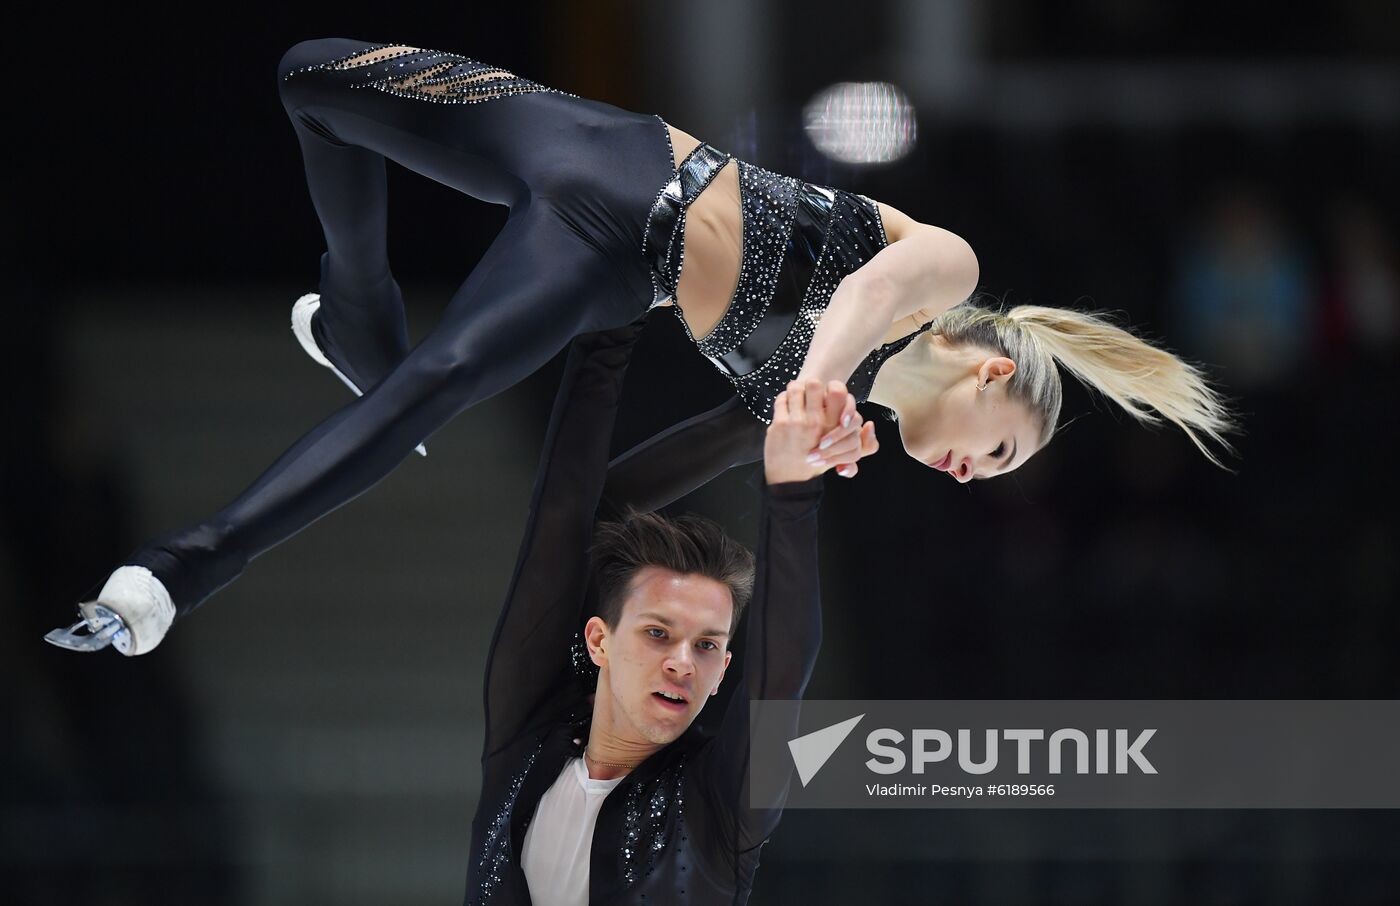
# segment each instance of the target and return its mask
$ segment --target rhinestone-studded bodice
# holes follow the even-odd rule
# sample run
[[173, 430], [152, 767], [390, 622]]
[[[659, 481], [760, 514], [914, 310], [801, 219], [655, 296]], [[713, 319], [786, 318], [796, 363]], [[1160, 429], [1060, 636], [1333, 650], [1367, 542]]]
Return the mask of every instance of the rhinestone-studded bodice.
[[310, 70], [354, 70], [361, 78], [350, 87], [370, 87], [397, 96], [448, 104], [475, 104], [523, 93], [545, 92], [573, 97], [577, 96], [518, 76], [504, 69], [454, 53], [402, 45], [375, 44], [341, 57], [288, 72], [285, 79]]
[[[773, 400], [799, 372], [817, 326], [840, 281], [865, 263], [888, 244], [876, 203], [865, 196], [803, 182], [739, 160], [738, 167], [743, 226], [741, 266], [736, 289], [720, 321], [704, 338], [695, 338], [682, 316], [683, 300], [676, 300], [675, 310], [699, 349], [731, 382], [749, 410], [764, 422], [771, 422]], [[676, 176], [657, 198], [649, 221], [647, 254], [653, 268], [657, 303], [674, 297], [683, 261], [685, 210], [731, 157], [702, 142], [679, 166]], [[928, 326], [894, 342], [881, 345], [862, 361], [848, 381], [848, 387], [860, 402], [867, 399], [880, 366]]]

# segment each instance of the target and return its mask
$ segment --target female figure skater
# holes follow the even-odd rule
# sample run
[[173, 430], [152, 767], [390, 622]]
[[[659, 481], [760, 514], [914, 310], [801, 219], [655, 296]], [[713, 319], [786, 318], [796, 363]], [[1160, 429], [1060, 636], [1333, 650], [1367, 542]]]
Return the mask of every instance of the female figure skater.
[[[90, 650], [112, 643], [125, 655], [151, 651], [172, 623], [240, 574], [250, 560], [371, 487], [452, 416], [530, 375], [578, 335], [628, 325], [656, 305], [672, 305], [698, 349], [732, 380], [736, 397], [647, 441], [611, 463], [605, 503], [650, 510], [677, 498], [730, 467], [759, 459], [773, 400], [792, 379], [845, 382], [854, 398], [883, 405], [894, 414], [908, 455], [961, 481], [1002, 475], [1022, 465], [1053, 435], [1062, 397], [1056, 362], [1146, 423], [1165, 419], [1181, 427], [1207, 456], [1231, 424], [1222, 402], [1194, 367], [1089, 314], [1023, 305], [1002, 314], [965, 303], [978, 281], [978, 263], [965, 240], [861, 195], [810, 184], [739, 161], [661, 120], [569, 94], [453, 53], [343, 39], [297, 43], [279, 63], [279, 90], [303, 152], [308, 186], [326, 238], [318, 294], [297, 301], [292, 325], [307, 351], [362, 395], [303, 436], [228, 506], [204, 521], [141, 546], [79, 610], [83, 620], [46, 638], [65, 647]], [[510, 207], [507, 223], [447, 306], [439, 324], [410, 352], [402, 301], [386, 254], [386, 158], [477, 198]], [[850, 478], [859, 458], [875, 451], [874, 429], [849, 419], [813, 450], [813, 461]]]

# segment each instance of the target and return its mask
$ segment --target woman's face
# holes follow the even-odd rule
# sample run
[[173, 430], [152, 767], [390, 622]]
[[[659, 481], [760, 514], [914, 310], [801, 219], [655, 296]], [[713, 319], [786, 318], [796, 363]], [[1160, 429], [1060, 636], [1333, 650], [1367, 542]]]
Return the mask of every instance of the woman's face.
[[1008, 381], [1017, 368], [1010, 358], [990, 356], [979, 365], [975, 374], [954, 382], [942, 394], [930, 396], [918, 406], [901, 408], [898, 424], [904, 449], [912, 457], [929, 466], [946, 472], [961, 482], [994, 477], [1014, 471], [1037, 451], [1040, 433], [1039, 421], [1025, 404], [1007, 398]]

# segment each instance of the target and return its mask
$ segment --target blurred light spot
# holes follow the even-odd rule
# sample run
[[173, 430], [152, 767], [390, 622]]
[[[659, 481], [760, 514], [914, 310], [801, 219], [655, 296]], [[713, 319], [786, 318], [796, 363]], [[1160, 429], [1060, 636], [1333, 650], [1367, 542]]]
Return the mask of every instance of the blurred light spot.
[[883, 82], [847, 82], [834, 85], [818, 93], [804, 108], [804, 126], [814, 145], [827, 156], [846, 163], [883, 163], [900, 159], [911, 151], [916, 139], [916, 122], [913, 109], [906, 95], [894, 84]]

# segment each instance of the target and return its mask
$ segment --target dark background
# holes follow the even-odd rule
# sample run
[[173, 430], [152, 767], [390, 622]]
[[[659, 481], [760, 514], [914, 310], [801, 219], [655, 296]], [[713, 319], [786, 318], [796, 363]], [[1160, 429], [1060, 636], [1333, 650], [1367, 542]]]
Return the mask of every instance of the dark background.
[[[892, 424], [880, 424], [884, 448], [851, 483], [831, 478], [823, 514], [825, 640], [811, 698], [1397, 698], [1395, 399], [1400, 321], [1400, 20], [1389, 3], [895, 2], [600, 3], [463, 4], [391, 14], [383, 5], [291, 9], [211, 7], [190, 18], [145, 9], [93, 17], [53, 5], [11, 36], [5, 223], [7, 294], [0, 631], [0, 870], [8, 903], [440, 903], [460, 900], [476, 793], [481, 661], [509, 570], [559, 364], [456, 420], [378, 487], [266, 556], [146, 658], [69, 655], [39, 640], [140, 541], [219, 507], [302, 433], [347, 400], [343, 387], [307, 362], [286, 330], [289, 302], [314, 287], [321, 239], [274, 81], [284, 49], [307, 37], [343, 36], [453, 50], [585, 96], [650, 113], [761, 166], [869, 195], [968, 238], [981, 260], [981, 290], [1005, 301], [1107, 309], [1207, 368], [1244, 414], [1235, 475], [1210, 466], [1178, 432], [1145, 430], [1069, 384], [1061, 435], [1011, 478], [962, 487], [902, 456]], [[1393, 902], [1400, 887], [1400, 817], [1389, 811], [1090, 812], [791, 812], [766, 848], [752, 902], [1128, 903]], [[391, 256], [420, 338], [504, 220], [505, 212], [391, 166]], [[803, 105], [828, 84], [892, 81], [913, 99], [920, 131], [912, 154], [890, 165], [858, 167], [827, 161], [803, 135]], [[625, 434], [639, 435], [663, 407], [701, 410], [726, 387], [661, 310], [632, 367]], [[753, 470], [737, 470], [675, 507], [706, 512], [752, 540]]]

